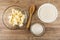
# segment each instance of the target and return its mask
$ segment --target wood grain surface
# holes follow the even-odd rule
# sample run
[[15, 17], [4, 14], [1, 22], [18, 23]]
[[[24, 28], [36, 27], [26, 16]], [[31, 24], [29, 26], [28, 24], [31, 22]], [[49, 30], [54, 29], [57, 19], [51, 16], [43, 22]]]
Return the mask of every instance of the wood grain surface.
[[[60, 0], [0, 0], [0, 40], [60, 40]], [[41, 23], [41, 22], [37, 16], [37, 11], [40, 6], [45, 3], [48, 3], [49, 2], [53, 4], [57, 7], [59, 15], [58, 13], [58, 17], [55, 22], [49, 24], [43, 23], [45, 26], [46, 30], [44, 34], [40, 37], [37, 37], [33, 35], [28, 31], [24, 30], [26, 29], [20, 30], [21, 29], [17, 30], [10, 30], [4, 26], [3, 22], [2, 21], [2, 15], [5, 9], [10, 6], [13, 5], [17, 5], [21, 7], [21, 8], [26, 10], [27, 12], [29, 8], [29, 7], [31, 4], [35, 4], [36, 6], [36, 11], [33, 16], [32, 19], [31, 24], [35, 23], [38, 22], [36, 23]]]

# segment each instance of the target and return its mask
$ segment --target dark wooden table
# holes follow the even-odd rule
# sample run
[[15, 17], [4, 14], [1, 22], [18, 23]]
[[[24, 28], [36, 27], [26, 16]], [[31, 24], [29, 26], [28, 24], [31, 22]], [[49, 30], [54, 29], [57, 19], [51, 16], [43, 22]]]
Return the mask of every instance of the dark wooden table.
[[[51, 1], [47, 0], [0, 0], [0, 40], [60, 40], [60, 0], [49, 0]], [[39, 7], [40, 6], [45, 3], [46, 3], [49, 2], [53, 4], [57, 7], [59, 15], [58, 16], [57, 20], [55, 22], [48, 24], [44, 23], [46, 29], [45, 34], [40, 37], [37, 37], [33, 35], [29, 32], [24, 30], [25, 29], [21, 30], [10, 30], [6, 28], [2, 22], [2, 15], [5, 9], [10, 6], [13, 5], [17, 5], [21, 7], [21, 8], [26, 10], [27, 12], [29, 8], [29, 7], [31, 4], [35, 4], [36, 6], [36, 11], [32, 18], [31, 24], [34, 23], [39, 22], [40, 24], [40, 21], [37, 16], [37, 11]]]

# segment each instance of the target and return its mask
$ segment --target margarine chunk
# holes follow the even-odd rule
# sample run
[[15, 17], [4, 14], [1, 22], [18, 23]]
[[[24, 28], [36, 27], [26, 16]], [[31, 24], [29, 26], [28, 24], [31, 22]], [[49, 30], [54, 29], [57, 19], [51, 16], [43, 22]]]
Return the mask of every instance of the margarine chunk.
[[9, 23], [13, 25], [13, 26], [18, 25], [19, 26], [23, 26], [23, 21], [24, 23], [25, 16], [22, 12], [15, 9], [12, 9], [12, 13], [9, 17]]

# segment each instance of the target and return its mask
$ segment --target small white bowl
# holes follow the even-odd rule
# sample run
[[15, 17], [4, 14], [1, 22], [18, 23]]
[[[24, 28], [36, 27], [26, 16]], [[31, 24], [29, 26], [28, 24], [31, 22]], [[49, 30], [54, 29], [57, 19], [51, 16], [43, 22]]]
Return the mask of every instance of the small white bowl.
[[41, 36], [45, 31], [45, 30], [44, 26], [38, 23], [34, 23], [36, 24], [33, 24], [30, 28], [31, 33], [35, 35], [36, 36]]

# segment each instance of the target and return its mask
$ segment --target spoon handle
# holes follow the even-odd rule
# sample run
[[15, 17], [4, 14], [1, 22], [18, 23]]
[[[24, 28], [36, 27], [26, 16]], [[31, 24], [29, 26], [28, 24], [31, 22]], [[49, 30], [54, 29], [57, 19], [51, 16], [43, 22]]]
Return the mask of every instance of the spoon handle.
[[31, 23], [31, 21], [32, 15], [30, 15], [27, 25], [27, 28], [28, 30]]

